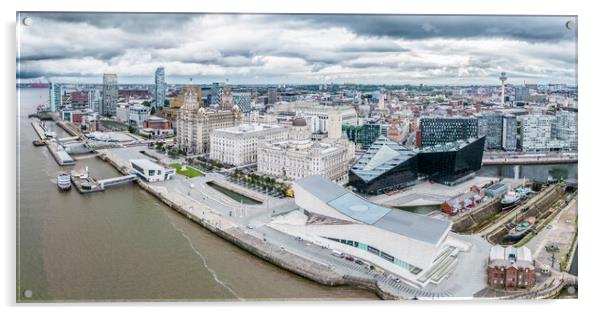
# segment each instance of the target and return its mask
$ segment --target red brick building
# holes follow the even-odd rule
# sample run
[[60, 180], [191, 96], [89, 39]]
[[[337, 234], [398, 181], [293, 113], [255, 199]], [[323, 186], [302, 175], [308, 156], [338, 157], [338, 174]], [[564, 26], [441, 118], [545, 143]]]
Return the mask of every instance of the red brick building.
[[476, 192], [472, 187], [469, 192], [463, 193], [445, 201], [441, 206], [441, 211], [451, 215], [454, 215], [458, 213], [458, 211], [462, 211], [468, 208], [472, 208], [477, 206], [481, 202], [482, 198], [477, 188]]
[[148, 118], [148, 119], [144, 121], [143, 126], [144, 128], [159, 129], [171, 129], [172, 127], [171, 121], [168, 120], [160, 117], [152, 116]]
[[511, 246], [505, 247], [497, 245], [491, 248], [487, 271], [489, 287], [494, 289], [511, 290], [531, 288], [535, 285], [535, 269], [530, 250], [526, 247], [515, 248]]

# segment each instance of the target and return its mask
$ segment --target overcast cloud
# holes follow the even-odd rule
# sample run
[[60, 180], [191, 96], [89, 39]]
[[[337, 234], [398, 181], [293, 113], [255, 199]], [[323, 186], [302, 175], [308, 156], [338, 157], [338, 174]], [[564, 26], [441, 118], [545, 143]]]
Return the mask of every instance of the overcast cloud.
[[575, 84], [576, 52], [576, 31], [567, 29], [564, 24], [574, 17], [432, 16], [325, 15], [273, 15], [62, 13], [21, 13], [33, 17], [33, 26], [19, 27], [18, 80], [51, 80], [59, 82], [100, 82], [103, 72], [117, 73], [121, 83], [151, 83], [156, 67], [165, 66], [168, 83], [184, 83], [191, 77], [197, 84], [228, 80], [233, 83], [322, 83], [333, 82], [403, 84], [495, 84], [501, 70], [508, 73], [510, 83], [562, 83]]

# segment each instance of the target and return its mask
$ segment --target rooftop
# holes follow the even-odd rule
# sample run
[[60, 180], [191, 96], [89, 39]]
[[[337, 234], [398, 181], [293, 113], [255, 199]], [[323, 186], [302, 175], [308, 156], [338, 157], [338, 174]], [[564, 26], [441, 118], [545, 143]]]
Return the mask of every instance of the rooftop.
[[351, 168], [351, 171], [357, 175], [366, 182], [370, 181], [397, 166], [415, 156], [416, 152], [402, 146], [395, 142], [390, 140], [383, 136], [379, 136], [370, 147]]
[[423, 153], [446, 152], [453, 151], [457, 151], [479, 140], [481, 138], [473, 138], [475, 137], [464, 140], [461, 140], [439, 144], [433, 146], [423, 147], [420, 152]]
[[131, 159], [130, 162], [131, 163], [148, 170], [149, 169], [163, 169], [164, 167], [158, 164], [146, 159]]
[[225, 128], [215, 129], [216, 131], [233, 134], [244, 134], [256, 132], [260, 132], [265, 130], [276, 129], [283, 129], [285, 128], [279, 125], [262, 124], [258, 124], [254, 123], [255, 124], [242, 124], [237, 126]]
[[355, 220], [410, 238], [433, 244], [436, 244], [447, 232], [451, 224], [450, 222], [437, 219], [409, 212], [383, 207], [372, 203], [348, 191], [336, 184], [319, 175], [315, 175], [295, 181], [297, 184], [339, 212]]

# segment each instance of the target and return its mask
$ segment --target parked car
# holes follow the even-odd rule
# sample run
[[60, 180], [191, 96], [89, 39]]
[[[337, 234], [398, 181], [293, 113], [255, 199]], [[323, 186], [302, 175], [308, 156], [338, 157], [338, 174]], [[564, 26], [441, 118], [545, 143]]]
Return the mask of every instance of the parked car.
[[345, 256], [345, 259], [349, 261], [354, 261], [354, 258], [350, 256]]
[[364, 265], [364, 262], [360, 260], [355, 260], [355, 263], [359, 265]]
[[331, 254], [336, 257], [340, 257], [338, 258], [344, 257], [344, 254], [342, 252], [335, 250], [333, 250]]

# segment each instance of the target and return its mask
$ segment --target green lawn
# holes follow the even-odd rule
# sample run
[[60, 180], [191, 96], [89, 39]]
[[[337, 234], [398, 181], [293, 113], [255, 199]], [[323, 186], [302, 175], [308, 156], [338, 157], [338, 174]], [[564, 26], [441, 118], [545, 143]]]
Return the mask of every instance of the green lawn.
[[175, 163], [168, 165], [176, 169], [176, 173], [182, 175], [186, 176], [190, 178], [200, 176], [205, 176], [202, 172], [197, 169], [190, 166], [186, 166], [186, 170], [182, 170], [182, 165], [179, 163]]

